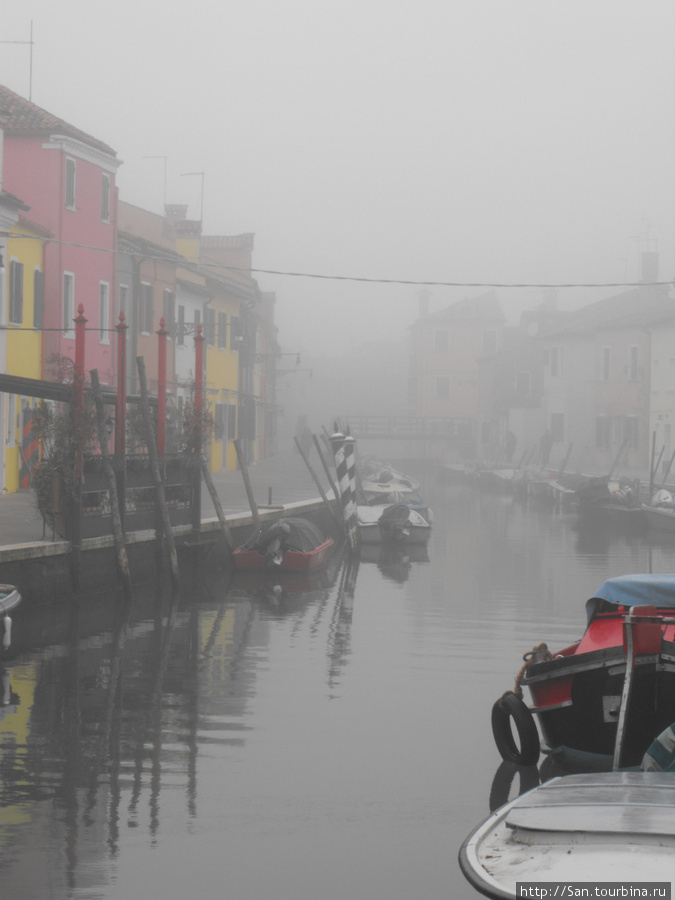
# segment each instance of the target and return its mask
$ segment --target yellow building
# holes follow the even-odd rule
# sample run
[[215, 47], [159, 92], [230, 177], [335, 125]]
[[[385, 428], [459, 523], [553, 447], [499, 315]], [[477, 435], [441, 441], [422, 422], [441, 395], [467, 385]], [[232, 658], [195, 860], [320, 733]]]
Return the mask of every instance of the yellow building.
[[237, 295], [236, 286], [225, 279], [211, 275], [206, 277], [211, 297], [205, 307], [204, 335], [205, 339], [206, 393], [215, 422], [214, 434], [207, 449], [211, 471], [236, 470], [237, 458], [233, 441], [238, 437], [239, 403], [240, 299]]
[[[42, 335], [44, 304], [43, 246], [47, 235], [45, 230], [21, 217], [18, 223], [11, 228], [8, 241], [7, 278], [7, 313], [6, 373], [10, 375], [34, 379], [42, 379]], [[31, 441], [30, 412], [37, 402], [34, 398], [11, 394], [6, 396], [5, 447], [5, 490], [10, 493], [30, 486], [30, 471], [37, 461], [37, 446]]]

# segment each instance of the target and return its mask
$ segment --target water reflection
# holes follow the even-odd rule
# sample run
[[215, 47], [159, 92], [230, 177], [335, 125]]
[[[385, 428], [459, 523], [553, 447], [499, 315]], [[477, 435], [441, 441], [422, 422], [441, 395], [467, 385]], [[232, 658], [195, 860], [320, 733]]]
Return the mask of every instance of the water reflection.
[[455, 850], [489, 804], [548, 776], [559, 761], [547, 759], [534, 771], [517, 771], [501, 763], [491, 734], [490, 711], [496, 697], [511, 687], [524, 650], [543, 641], [562, 647], [578, 637], [584, 623], [584, 602], [605, 578], [634, 571], [672, 571], [675, 540], [584, 531], [569, 513], [462, 485], [423, 483], [423, 495], [434, 496], [435, 523], [428, 548], [409, 547], [402, 555], [368, 547], [357, 558], [338, 550], [323, 573], [288, 578], [234, 577], [211, 563], [183, 561], [180, 593], [160, 582], [135, 585], [133, 600], [116, 590], [57, 598], [40, 607], [27, 601], [15, 619], [13, 654], [3, 659], [0, 717], [0, 883], [4, 897], [113, 900], [145, 894], [180, 900], [197, 888], [208, 896], [310, 900], [344, 897], [474, 896], [455, 865]]
[[375, 563], [384, 577], [398, 583], [403, 583], [409, 579], [413, 563], [429, 563], [429, 552], [426, 544], [399, 545], [395, 544], [364, 544], [359, 551], [359, 558], [361, 562], [370, 563]]

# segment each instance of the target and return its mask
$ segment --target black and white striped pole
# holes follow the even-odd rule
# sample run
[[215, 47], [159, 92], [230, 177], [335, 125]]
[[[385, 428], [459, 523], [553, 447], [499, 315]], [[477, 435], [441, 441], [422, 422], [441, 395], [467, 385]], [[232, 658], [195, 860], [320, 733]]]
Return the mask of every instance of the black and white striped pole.
[[356, 496], [356, 478], [355, 439], [350, 435], [337, 431], [337, 424], [335, 432], [331, 435], [330, 440], [335, 460], [337, 483], [340, 499], [347, 541], [351, 550], [358, 549], [359, 541]]

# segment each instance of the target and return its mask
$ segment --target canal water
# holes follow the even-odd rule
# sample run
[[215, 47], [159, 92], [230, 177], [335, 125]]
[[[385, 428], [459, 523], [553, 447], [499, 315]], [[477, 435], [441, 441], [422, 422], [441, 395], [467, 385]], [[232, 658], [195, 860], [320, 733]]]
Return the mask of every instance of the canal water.
[[243, 900], [431, 900], [477, 897], [457, 865], [458, 847], [495, 802], [520, 789], [520, 777], [504, 769], [491, 736], [490, 711], [495, 698], [512, 686], [524, 652], [544, 640], [555, 650], [582, 635], [585, 601], [607, 577], [633, 572], [675, 571], [675, 542], [579, 529], [574, 514], [463, 484], [442, 483], [430, 472], [423, 477], [423, 491], [436, 513], [428, 551], [407, 560], [365, 555], [354, 565], [338, 553], [323, 576], [276, 585], [234, 580], [211, 559], [184, 572], [180, 594], [150, 583], [137, 586], [131, 606], [114, 591], [68, 598], [35, 611], [29, 622], [16, 615], [16, 647], [5, 663], [0, 731], [0, 896], [21, 900], [127, 900], [144, 897], [180, 900], [194, 896]]

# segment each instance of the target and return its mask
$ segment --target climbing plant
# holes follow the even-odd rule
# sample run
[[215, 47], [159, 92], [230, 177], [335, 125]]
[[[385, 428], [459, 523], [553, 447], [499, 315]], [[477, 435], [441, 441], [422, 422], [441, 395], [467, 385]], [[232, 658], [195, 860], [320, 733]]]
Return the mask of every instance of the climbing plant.
[[[47, 523], [54, 528], [56, 509], [55, 496], [69, 503], [74, 499], [76, 490], [76, 462], [78, 448], [81, 444], [84, 455], [91, 455], [96, 445], [96, 423], [93, 399], [85, 394], [84, 408], [79, 423], [75, 421], [74, 402], [57, 402], [41, 400], [33, 413], [32, 422], [32, 438], [40, 443], [41, 458], [34, 474], [32, 484], [36, 497], [37, 507]], [[55, 353], [45, 361], [49, 380], [71, 386], [74, 400], [74, 363], [70, 358]]]

